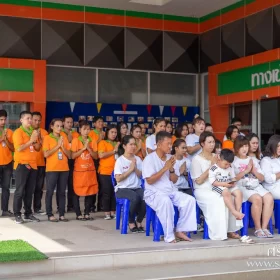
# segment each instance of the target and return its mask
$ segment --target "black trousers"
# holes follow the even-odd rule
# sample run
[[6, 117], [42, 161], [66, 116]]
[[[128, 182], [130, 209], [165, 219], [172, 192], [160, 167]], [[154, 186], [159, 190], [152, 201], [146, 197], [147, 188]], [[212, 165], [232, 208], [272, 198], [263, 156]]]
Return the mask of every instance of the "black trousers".
[[0, 178], [2, 190], [1, 201], [1, 210], [4, 211], [8, 211], [8, 207], [10, 194], [10, 186], [11, 178], [13, 170], [13, 164], [12, 162], [6, 165], [0, 165]]
[[142, 188], [135, 189], [123, 188], [119, 188], [116, 193], [116, 197], [118, 198], [122, 198], [129, 199], [130, 201], [129, 224], [130, 223], [134, 223], [135, 221], [135, 215], [137, 215], [137, 221], [138, 223], [142, 223], [146, 213], [146, 206], [145, 202], [143, 198], [144, 192]]
[[53, 216], [52, 209], [52, 199], [55, 188], [56, 188], [58, 203], [59, 201], [59, 207], [58, 209], [59, 213], [59, 217], [64, 216], [65, 212], [66, 193], [66, 189], [69, 172], [67, 171], [62, 171], [58, 172], [46, 172], [46, 183], [47, 187], [46, 196], [46, 210], [48, 217]]
[[37, 173], [36, 183], [35, 188], [33, 202], [33, 208], [35, 212], [41, 210], [42, 205], [41, 204], [41, 199], [42, 201], [44, 183], [45, 175], [45, 166], [38, 166]]
[[[97, 208], [97, 211], [102, 211], [102, 193], [101, 186], [99, 180], [99, 176], [97, 176], [97, 178], [99, 190], [97, 195], [93, 195], [92, 198], [92, 207], [95, 211]], [[98, 172], [99, 163], [99, 159], [95, 160], [94, 159], [95, 168]], [[96, 204], [97, 202], [97, 206]]]
[[[68, 189], [67, 196], [67, 209], [73, 208], [73, 197], [74, 193], [73, 184], [73, 178], [74, 164], [74, 160], [70, 159], [68, 159], [69, 173], [67, 184], [67, 191]], [[59, 208], [59, 200], [58, 193], [56, 193], [56, 196], [57, 208]]]
[[[77, 217], [82, 215], [80, 208], [80, 206], [79, 199], [81, 198], [74, 193], [73, 199], [74, 209]], [[90, 210], [92, 205], [92, 196], [86, 196], [85, 199], [85, 208], [84, 213], [85, 215], [89, 215], [90, 214]]]
[[16, 169], [15, 172], [15, 181], [16, 189], [14, 193], [13, 211], [15, 215], [16, 216], [21, 215], [22, 204], [22, 200], [24, 202], [25, 216], [28, 216], [32, 214], [32, 201], [36, 183], [37, 171], [37, 170], [31, 168], [29, 165], [19, 164]]
[[105, 175], [99, 174], [99, 180], [102, 192], [102, 203], [103, 211], [106, 212], [115, 211], [116, 209], [116, 203], [115, 199], [114, 188], [111, 181], [111, 176], [109, 175]]

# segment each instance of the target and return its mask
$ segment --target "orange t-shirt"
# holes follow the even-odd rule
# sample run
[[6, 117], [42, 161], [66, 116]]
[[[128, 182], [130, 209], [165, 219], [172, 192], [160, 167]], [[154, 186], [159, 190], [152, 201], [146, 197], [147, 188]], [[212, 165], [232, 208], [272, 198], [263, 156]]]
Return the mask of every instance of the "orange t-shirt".
[[[100, 158], [99, 165], [98, 173], [102, 175], [111, 175], [114, 169], [115, 161], [116, 161], [115, 156], [114, 154], [110, 156], [105, 158]], [[114, 150], [114, 146], [109, 142], [108, 142], [105, 140], [101, 140], [98, 144], [98, 153], [105, 152], [109, 152]]]
[[229, 140], [225, 140], [222, 145], [223, 150], [224, 149], [228, 149], [233, 150], [234, 149], [234, 145], [233, 141]]
[[[0, 165], [6, 165], [10, 163], [13, 159], [12, 155], [12, 151], [10, 150], [4, 140], [0, 144]], [[11, 143], [13, 144], [13, 134], [12, 130], [9, 129], [5, 129], [6, 131], [7, 140]], [[0, 135], [1, 137], [3, 136], [1, 135]]]
[[[64, 154], [62, 149], [58, 149], [55, 153], [50, 156], [46, 158], [46, 172], [70, 171], [69, 170], [68, 161], [68, 157]], [[43, 151], [47, 151], [53, 149], [56, 145], [57, 147], [57, 140], [50, 136], [50, 134], [44, 137], [43, 147]], [[63, 142], [64, 147], [66, 150], [70, 150], [70, 145], [67, 139], [64, 135], [60, 135], [64, 137]], [[60, 161], [58, 157], [59, 150], [62, 154], [62, 158]]]
[[[39, 152], [35, 152], [37, 153], [36, 161], [37, 159], [37, 166], [41, 166], [41, 167], [46, 165], [45, 162], [44, 154], [42, 146], [41, 147], [41, 148]], [[42, 140], [44, 140], [44, 137], [48, 135], [48, 132], [44, 129], [40, 128], [40, 132]]]
[[37, 169], [37, 165], [36, 161], [37, 153], [35, 150], [33, 145], [31, 145], [25, 149], [19, 152], [18, 149], [21, 145], [25, 144], [30, 141], [30, 136], [20, 128], [17, 128], [13, 134], [13, 141], [15, 150], [14, 155], [14, 169], [16, 169], [19, 163], [20, 164], [26, 164], [30, 165], [33, 169]]
[[[95, 170], [93, 159], [90, 154], [89, 151], [85, 150], [80, 156], [75, 159], [75, 166], [74, 170], [76, 171], [80, 171]], [[83, 149], [84, 146], [82, 142], [77, 138], [76, 138], [72, 140], [71, 151], [73, 152], [77, 152], [82, 149]], [[95, 153], [97, 150], [97, 145], [96, 141], [92, 141], [90, 143], [89, 141], [89, 146]]]
[[[99, 136], [100, 132], [96, 130], [91, 130], [88, 136], [94, 141], [98, 142], [99, 140]], [[105, 134], [102, 130], [102, 132], [104, 138], [104, 134]]]
[[177, 139], [175, 135], [174, 135], [172, 135], [172, 145]]
[[[144, 157], [141, 150], [140, 149], [136, 155], [137, 156], [141, 158], [141, 160], [144, 160]], [[146, 152], [146, 147], [145, 143], [141, 141], [141, 145], [142, 149], [144, 149]]]
[[[71, 131], [72, 137], [73, 139], [72, 140], [79, 137], [79, 133], [75, 131]], [[64, 130], [63, 132], [62, 130], [61, 135], [66, 137], [67, 141], [68, 140], [68, 136], [66, 132]]]

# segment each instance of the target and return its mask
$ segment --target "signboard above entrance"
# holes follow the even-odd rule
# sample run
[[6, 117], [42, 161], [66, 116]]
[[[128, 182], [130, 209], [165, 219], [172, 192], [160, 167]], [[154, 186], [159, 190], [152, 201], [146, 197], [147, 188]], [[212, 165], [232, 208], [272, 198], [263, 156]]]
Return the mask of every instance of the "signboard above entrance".
[[218, 96], [236, 93], [263, 88], [280, 85], [280, 60], [274, 61], [249, 67], [244, 68], [219, 74], [218, 75]]

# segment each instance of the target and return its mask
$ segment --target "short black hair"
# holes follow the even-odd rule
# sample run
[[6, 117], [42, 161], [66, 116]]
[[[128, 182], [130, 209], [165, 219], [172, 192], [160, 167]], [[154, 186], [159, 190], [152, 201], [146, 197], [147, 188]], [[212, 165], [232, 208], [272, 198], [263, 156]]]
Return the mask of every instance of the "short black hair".
[[74, 122], [74, 119], [72, 115], [65, 115], [62, 120], [64, 123], [66, 119], [69, 118], [71, 118]]
[[88, 121], [84, 120], [81, 120], [77, 123], [79, 123], [79, 128], [82, 128], [84, 126], [89, 126], [90, 128], [90, 123]]
[[24, 117], [24, 115], [31, 115], [33, 114], [29, 111], [22, 111], [19, 116], [20, 119]]
[[209, 127], [213, 127], [212, 126], [210, 123], [206, 123], [205, 126], [205, 128]]
[[242, 123], [241, 119], [237, 117], [234, 117], [233, 119], [232, 117], [231, 124], [233, 124], [237, 122], [241, 122]]
[[169, 133], [165, 131], [161, 131], [157, 133], [156, 136], [156, 143], [157, 143], [164, 140], [166, 138], [170, 138], [171, 140], [172, 136], [170, 133]]
[[42, 116], [40, 112], [36, 111], [34, 112], [32, 112], [32, 117], [35, 116], [40, 116], [42, 119]]
[[232, 163], [234, 160], [234, 155], [233, 151], [232, 151], [229, 149], [222, 149], [221, 153], [220, 154], [220, 159], [223, 160], [227, 161], [228, 163]]
[[94, 117], [92, 122], [94, 123], [98, 121], [100, 118], [103, 122], [104, 120], [105, 119], [101, 116], [96, 116]]
[[3, 109], [1, 110], [0, 111], [0, 117], [6, 117], [7, 119], [8, 114], [7, 116], [7, 111]]
[[182, 137], [182, 131], [184, 127], [184, 125], [187, 129], [189, 135], [189, 131], [187, 123], [181, 123], [179, 124], [178, 124], [175, 130], [175, 137], [178, 138]]

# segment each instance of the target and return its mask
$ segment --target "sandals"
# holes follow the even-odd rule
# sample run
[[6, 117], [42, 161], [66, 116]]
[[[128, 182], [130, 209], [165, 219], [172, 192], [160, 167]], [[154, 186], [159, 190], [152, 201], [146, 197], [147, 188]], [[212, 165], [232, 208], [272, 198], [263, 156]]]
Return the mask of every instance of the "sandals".
[[89, 221], [91, 221], [95, 219], [89, 215], [84, 215], [84, 220]]
[[144, 227], [140, 226], [139, 228], [138, 226], [138, 233], [145, 233], [145, 231]]
[[58, 220], [53, 216], [49, 216], [48, 219], [49, 222], [58, 222]]
[[77, 215], [76, 220], [81, 221], [85, 221], [86, 219], [82, 216], [78, 216]]
[[265, 234], [267, 238], [274, 238], [273, 234], [267, 229], [262, 229], [263, 233]]
[[256, 230], [254, 233], [254, 235], [258, 238], [265, 238], [269, 237], [266, 235], [262, 229], [258, 229], [260, 230]]
[[238, 240], [242, 243], [249, 244], [255, 244], [255, 240], [254, 242], [249, 236], [243, 235], [245, 236], [243, 236]]
[[59, 221], [64, 222], [68, 222], [69, 220], [68, 219], [59, 217]]
[[227, 235], [228, 238], [233, 239], [239, 239], [242, 237], [240, 235], [234, 232], [229, 232]]
[[128, 228], [130, 229], [130, 232], [134, 233], [138, 233], [138, 228], [136, 226], [132, 228]]

